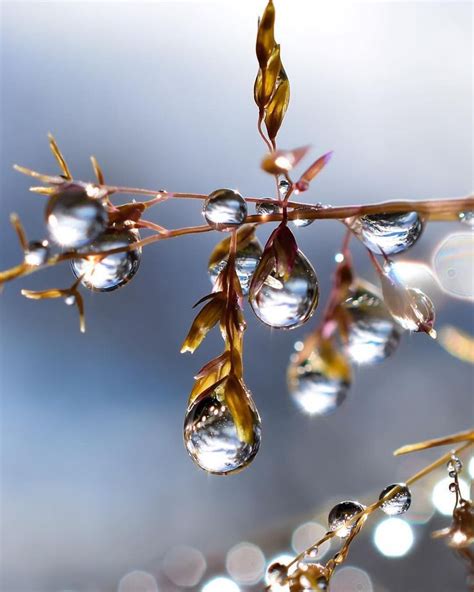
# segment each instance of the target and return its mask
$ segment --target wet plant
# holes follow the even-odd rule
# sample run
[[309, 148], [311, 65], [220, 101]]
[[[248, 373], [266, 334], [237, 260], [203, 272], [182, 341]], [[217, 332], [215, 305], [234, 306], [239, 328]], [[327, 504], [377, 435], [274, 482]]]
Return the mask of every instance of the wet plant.
[[[258, 69], [253, 96], [258, 109], [257, 128], [266, 148], [260, 167], [271, 177], [276, 192], [269, 196], [243, 196], [231, 188], [218, 188], [208, 195], [118, 186], [107, 183], [96, 157], [91, 157], [95, 179], [89, 182], [76, 179], [52, 135], [48, 142], [59, 167], [59, 175], [44, 174], [18, 165], [16, 170], [34, 179], [37, 184], [29, 189], [45, 198], [45, 238], [29, 241], [17, 214], [11, 217], [24, 257], [18, 264], [0, 273], [0, 285], [65, 262], [69, 264], [74, 280], [69, 287], [21, 291], [25, 297], [37, 300], [56, 298], [77, 307], [81, 331], [85, 331], [84, 303], [80, 290], [107, 292], [124, 287], [138, 272], [144, 249], [154, 243], [186, 235], [215, 232], [223, 237], [211, 253], [208, 267], [213, 289], [198, 302], [199, 310], [184, 341], [181, 352], [194, 352], [213, 328], [221, 332], [224, 350], [200, 369], [190, 393], [184, 426], [185, 447], [196, 464], [210, 473], [225, 475], [246, 467], [258, 453], [261, 437], [261, 419], [244, 378], [243, 345], [246, 324], [243, 305], [246, 298], [258, 320], [274, 329], [291, 330], [308, 322], [318, 308], [320, 278], [306, 254], [299, 247], [294, 231], [329, 218], [346, 229], [342, 250], [337, 255], [331, 294], [318, 323], [293, 354], [288, 369], [288, 385], [292, 397], [301, 408], [311, 414], [324, 415], [334, 412], [350, 393], [353, 364], [367, 365], [384, 361], [397, 349], [404, 332], [425, 333], [435, 339], [435, 310], [430, 298], [419, 289], [408, 287], [399, 276], [393, 258], [418, 242], [427, 224], [442, 220], [473, 225], [474, 197], [403, 201], [333, 207], [327, 204], [300, 201], [331, 160], [332, 152], [326, 152], [295, 176], [295, 171], [309, 153], [309, 146], [287, 149], [277, 148], [277, 138], [290, 101], [290, 82], [282, 61], [281, 47], [274, 38], [275, 8], [270, 0], [258, 24], [256, 47]], [[204, 225], [169, 229], [148, 216], [164, 202], [174, 200], [201, 200]], [[363, 244], [380, 281], [380, 287], [369, 285], [355, 272], [350, 249], [351, 238]], [[261, 244], [256, 233], [263, 224], [276, 225], [265, 244]], [[459, 349], [451, 339], [446, 347], [456, 354]], [[128, 195], [129, 201], [119, 199]]]

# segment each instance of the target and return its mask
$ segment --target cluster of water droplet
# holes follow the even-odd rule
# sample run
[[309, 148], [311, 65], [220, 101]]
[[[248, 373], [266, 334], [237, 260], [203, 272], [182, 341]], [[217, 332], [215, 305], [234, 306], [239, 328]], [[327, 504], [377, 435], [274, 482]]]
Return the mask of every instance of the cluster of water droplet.
[[287, 278], [280, 276], [275, 268], [267, 277], [263, 287], [255, 294], [250, 294], [250, 304], [257, 317], [264, 323], [274, 328], [289, 329], [296, 328], [308, 320], [314, 311], [319, 297], [319, 287], [316, 273], [310, 262], [302, 252], [298, 250], [292, 269]]
[[413, 246], [420, 237], [423, 230], [423, 222], [419, 215], [416, 211], [403, 213], [379, 214], [362, 216], [354, 224], [354, 230], [367, 248], [376, 254], [383, 254], [388, 256], [400, 253]]
[[253, 424], [251, 436], [246, 440], [239, 431], [236, 420], [233, 416], [225, 398], [225, 388], [220, 385], [209, 388], [196, 398], [189, 406], [185, 417], [184, 430], [184, 441], [188, 452], [196, 464], [207, 472], [220, 475], [225, 475], [242, 469], [250, 463], [258, 452], [261, 436], [261, 420], [250, 393], [246, 389], [246, 400], [240, 403], [247, 405]]
[[352, 292], [350, 297], [343, 304], [344, 310], [349, 314], [349, 331], [345, 349], [350, 360], [358, 364], [369, 364], [381, 362], [393, 353], [398, 346], [401, 335], [400, 329], [378, 294], [376, 288], [364, 283], [359, 283]]
[[[99, 253], [117, 249], [128, 248], [139, 240], [138, 233], [131, 229], [110, 227], [108, 213], [104, 200], [104, 194], [93, 191], [93, 186], [76, 183], [69, 183], [61, 188], [49, 198], [45, 213], [47, 229], [51, 238], [58, 246], [81, 253]], [[105, 292], [121, 287], [131, 280], [137, 271], [141, 260], [141, 248], [102, 256], [95, 255], [73, 259], [71, 263], [72, 271], [77, 278], [81, 278], [81, 284], [90, 290]], [[25, 262], [30, 265], [43, 265], [49, 256], [49, 246], [47, 241], [30, 243], [25, 254]]]

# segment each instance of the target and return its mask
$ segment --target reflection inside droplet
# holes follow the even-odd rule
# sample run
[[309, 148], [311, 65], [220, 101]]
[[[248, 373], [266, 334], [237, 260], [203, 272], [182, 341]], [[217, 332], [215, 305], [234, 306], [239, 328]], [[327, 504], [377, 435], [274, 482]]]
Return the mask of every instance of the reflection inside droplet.
[[[240, 283], [243, 295], [247, 295], [252, 277], [259, 262], [262, 254], [262, 247], [259, 241], [255, 238], [244, 247], [239, 249], [236, 254], [235, 261], [235, 270]], [[212, 283], [214, 284], [219, 274], [225, 266], [227, 262], [227, 256], [208, 268], [209, 275]]]
[[378, 214], [363, 216], [354, 223], [354, 230], [360, 237], [365, 246], [373, 252], [377, 254], [393, 255], [404, 251], [413, 246], [421, 235], [423, 228], [423, 224], [417, 212], [413, 211], [404, 213]]
[[255, 314], [264, 323], [272, 327], [286, 329], [292, 329], [304, 323], [313, 313], [318, 301], [319, 289], [316, 274], [311, 264], [302, 252], [298, 251], [293, 268], [288, 278], [284, 279], [278, 276], [275, 270], [268, 276], [266, 282], [256, 295], [251, 294], [250, 303]]
[[246, 442], [238, 428], [230, 410], [225, 401], [225, 394], [220, 386], [210, 388], [197, 397], [190, 405], [186, 414], [184, 428], [184, 436], [185, 444], [189, 454], [199, 467], [211, 473], [222, 475], [244, 468], [251, 462], [257, 453], [260, 445], [261, 431], [260, 418], [252, 399], [249, 391], [247, 391], [247, 399], [241, 404], [247, 406], [247, 410], [253, 423], [253, 429]]

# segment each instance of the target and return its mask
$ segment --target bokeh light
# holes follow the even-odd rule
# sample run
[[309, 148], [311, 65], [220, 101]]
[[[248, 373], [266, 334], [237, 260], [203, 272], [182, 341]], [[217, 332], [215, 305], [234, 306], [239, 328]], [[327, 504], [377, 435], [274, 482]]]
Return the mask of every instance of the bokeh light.
[[244, 542], [236, 545], [228, 551], [226, 559], [226, 567], [229, 574], [236, 582], [249, 585], [257, 583], [263, 577], [265, 570], [265, 558], [263, 553], [259, 547], [250, 543]]
[[158, 592], [158, 587], [156, 579], [152, 574], [142, 571], [136, 570], [127, 574], [120, 580], [117, 592]]
[[206, 561], [202, 553], [193, 547], [183, 545], [171, 548], [165, 555], [162, 562], [162, 569], [171, 582], [180, 587], [191, 587], [195, 586], [201, 581], [206, 569]]
[[[296, 554], [302, 553], [302, 552], [323, 537], [327, 530], [320, 524], [316, 522], [311, 521], [300, 525], [293, 533], [292, 538], [292, 547]], [[318, 554], [313, 558], [319, 559], [327, 553], [330, 548], [330, 542], [328, 541], [318, 547]]]
[[378, 524], [374, 532], [373, 539], [375, 545], [380, 552], [387, 557], [401, 557], [407, 554], [413, 546], [414, 540], [414, 536], [413, 529], [407, 521], [396, 517], [392, 517], [384, 520]]
[[452, 296], [470, 300], [474, 298], [474, 233], [458, 233], [449, 235], [436, 249], [433, 256], [433, 266], [436, 278], [443, 290]]
[[363, 570], [352, 566], [347, 566], [336, 571], [331, 579], [331, 586], [330, 588], [331, 592], [373, 592], [373, 587], [370, 576]]
[[230, 579], [222, 576], [219, 576], [214, 578], [205, 584], [202, 589], [202, 592], [240, 592], [240, 589], [238, 585]]
[[[456, 498], [455, 494], [449, 490], [449, 486], [453, 481], [451, 478], [447, 477], [440, 481], [434, 486], [432, 494], [432, 501], [437, 511], [445, 516], [452, 515]], [[469, 498], [470, 490], [468, 483], [464, 479], [460, 478], [459, 481], [460, 490], [463, 497]]]

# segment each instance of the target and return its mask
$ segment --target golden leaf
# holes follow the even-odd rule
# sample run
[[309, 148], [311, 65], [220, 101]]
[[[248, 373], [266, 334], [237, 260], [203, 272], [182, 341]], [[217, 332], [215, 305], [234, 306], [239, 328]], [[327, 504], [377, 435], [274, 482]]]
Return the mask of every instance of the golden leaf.
[[302, 160], [309, 150], [310, 146], [302, 146], [304, 147], [299, 147], [292, 150], [275, 150], [266, 154], [262, 160], [261, 165], [262, 170], [272, 175], [283, 174], [287, 173], [291, 170]]
[[267, 67], [263, 71], [259, 68], [254, 88], [254, 97], [258, 106], [263, 109], [269, 102], [276, 88], [279, 75], [281, 71], [280, 49], [280, 45], [276, 45], [273, 50], [268, 61]]
[[105, 184], [104, 177], [102, 170], [95, 156], [90, 157], [93, 169], [98, 182], [101, 186]]
[[289, 104], [290, 94], [290, 88], [288, 79], [285, 77], [278, 86], [271, 100], [266, 109], [265, 120], [265, 124], [270, 140], [274, 140], [282, 123]]
[[10, 216], [10, 221], [18, 237], [20, 245], [25, 252], [28, 248], [28, 243], [25, 231], [23, 226], [17, 214], [13, 212]]
[[251, 445], [254, 439], [254, 424], [255, 412], [253, 401], [249, 392], [242, 382], [234, 374], [230, 374], [227, 378], [224, 387], [224, 396], [225, 402], [229, 409], [234, 421], [239, 439]]
[[53, 154], [56, 159], [65, 179], [68, 180], [72, 180], [72, 176], [70, 172], [69, 168], [59, 148], [55, 139], [50, 132], [48, 135], [50, 147]]
[[274, 33], [275, 9], [272, 0], [269, 0], [262, 16], [259, 22], [256, 43], [256, 53], [259, 64], [263, 71], [265, 68], [275, 46]]
[[181, 348], [181, 353], [189, 352], [192, 353], [198, 348], [207, 334], [220, 320], [224, 312], [226, 303], [221, 292], [215, 294], [213, 298], [203, 307], [194, 320]]

